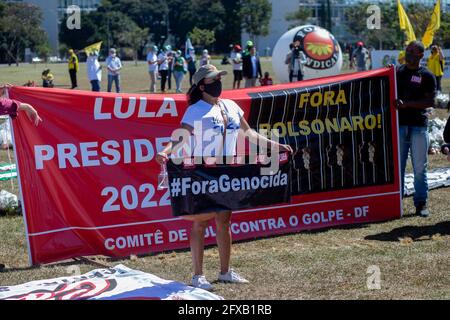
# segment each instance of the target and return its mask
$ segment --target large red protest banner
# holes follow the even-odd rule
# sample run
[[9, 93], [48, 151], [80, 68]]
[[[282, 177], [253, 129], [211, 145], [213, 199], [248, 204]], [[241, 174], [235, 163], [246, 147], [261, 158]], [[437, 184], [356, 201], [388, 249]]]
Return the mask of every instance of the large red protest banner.
[[[14, 87], [9, 90], [10, 97], [34, 105], [44, 121], [37, 129], [23, 115], [13, 121], [15, 146], [31, 264], [46, 263], [79, 256], [100, 255], [119, 257], [189, 247], [189, 222], [171, 215], [169, 190], [156, 190], [160, 167], [153, 158], [168, 140], [173, 130], [177, 128], [187, 106], [186, 95], [154, 95], [97, 93], [51, 89]], [[223, 92], [223, 97], [235, 100], [245, 112], [245, 116], [252, 127], [277, 129], [281, 139], [298, 150], [294, 160], [291, 204], [260, 207], [234, 212], [231, 229], [235, 240], [240, 240], [333, 226], [386, 220], [401, 217], [401, 198], [399, 182], [397, 118], [393, 103], [395, 96], [395, 76], [393, 68], [370, 71], [287, 84]], [[206, 233], [206, 244], [215, 244], [214, 222]]]

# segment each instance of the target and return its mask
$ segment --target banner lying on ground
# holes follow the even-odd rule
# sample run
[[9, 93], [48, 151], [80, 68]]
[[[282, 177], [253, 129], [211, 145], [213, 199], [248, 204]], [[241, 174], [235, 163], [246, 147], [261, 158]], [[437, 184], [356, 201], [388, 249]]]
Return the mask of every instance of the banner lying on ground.
[[[400, 50], [375, 50], [371, 52], [372, 66], [375, 69], [384, 67], [390, 64], [398, 65], [399, 64], [397, 60]], [[447, 49], [442, 50], [444, 57], [445, 62], [443, 70], [444, 72], [443, 78], [450, 78], [450, 49]], [[427, 60], [431, 53], [431, 50], [426, 50], [424, 57], [421, 62], [421, 65], [427, 67]]]
[[222, 297], [201, 289], [191, 287], [179, 282], [171, 281], [162, 279], [154, 275], [131, 269], [123, 265], [118, 265], [112, 268], [93, 270], [83, 275], [35, 281], [16, 286], [0, 287], [0, 300], [132, 300], [223, 300]]
[[[178, 127], [187, 105], [185, 95], [152, 95], [95, 93], [54, 89], [12, 87], [10, 97], [34, 105], [44, 121], [37, 129], [22, 115], [13, 121], [18, 169], [23, 198], [23, 206], [31, 264], [44, 263], [75, 257], [91, 255], [124, 256], [189, 247], [188, 233], [191, 223], [171, 215], [169, 190], [157, 191], [157, 179], [160, 169], [154, 158], [168, 140], [173, 130]], [[395, 77], [393, 69], [382, 69], [295, 83], [224, 92], [224, 98], [231, 98], [242, 108], [249, 123], [255, 128], [272, 128], [279, 131], [281, 142], [288, 143], [298, 151], [293, 162], [291, 204], [257, 207], [233, 212], [231, 229], [235, 240], [295, 232], [302, 230], [396, 218], [401, 214], [398, 159], [397, 120], [393, 102], [395, 98]], [[214, 221], [206, 231], [206, 244], [215, 243]]]
[[4, 165], [0, 165], [0, 181], [10, 180], [11, 179], [17, 177], [16, 165], [14, 164], [8, 165], [10, 164], [2, 164]]

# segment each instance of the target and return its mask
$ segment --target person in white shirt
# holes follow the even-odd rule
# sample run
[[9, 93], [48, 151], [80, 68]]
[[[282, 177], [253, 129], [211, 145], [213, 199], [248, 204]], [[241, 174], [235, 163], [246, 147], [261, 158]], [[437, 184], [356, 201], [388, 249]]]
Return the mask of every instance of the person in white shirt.
[[206, 65], [210, 64], [210, 62], [211, 58], [207, 49], [204, 49], [199, 63], [200, 67]]
[[89, 55], [86, 62], [88, 78], [91, 84], [92, 91], [95, 92], [99, 92], [101, 89], [101, 85], [100, 85], [102, 77], [102, 68], [98, 60], [98, 51], [94, 51], [89, 54]]
[[167, 55], [169, 47], [167, 45], [159, 54], [157, 58], [158, 60], [158, 67], [161, 78], [161, 92], [165, 93], [165, 87], [168, 76], [169, 68], [169, 60]]
[[233, 67], [234, 78], [233, 85], [233, 89], [239, 89], [240, 87], [241, 82], [243, 78], [243, 67], [241, 49], [240, 44], [239, 46], [238, 44], [234, 46], [233, 51], [231, 54], [231, 59]]
[[[201, 141], [194, 147], [194, 155], [205, 157], [236, 154], [237, 138], [241, 128], [249, 139], [262, 139], [269, 148], [277, 144], [280, 151], [294, 152], [289, 145], [283, 145], [268, 139], [251, 129], [244, 117], [244, 112], [234, 101], [227, 99], [220, 99], [222, 88], [221, 77], [227, 74], [227, 72], [218, 70], [214, 65], [204, 65], [194, 74], [193, 83], [187, 94], [189, 105], [181, 121], [181, 127], [189, 132], [195, 141]], [[249, 283], [230, 267], [231, 245], [232, 241], [230, 228], [231, 218], [231, 212], [227, 209], [214, 207], [209, 209], [206, 213], [200, 212], [196, 214], [182, 217], [182, 218], [193, 222], [191, 229], [190, 241], [194, 275], [192, 279], [192, 286], [212, 291], [212, 286], [203, 274], [204, 239], [206, 227], [211, 219], [215, 219], [216, 225], [216, 233], [220, 262], [220, 271], [217, 279], [222, 282], [237, 283]], [[164, 164], [168, 159], [168, 155], [177, 149], [180, 142], [169, 142], [163, 151], [159, 152], [156, 157], [156, 161], [160, 164]], [[213, 141], [218, 141], [219, 145], [213, 149], [208, 146]], [[201, 128], [201, 130], [194, 130], [194, 128]], [[215, 140], [215, 136], [221, 137]]]
[[158, 59], [157, 54], [158, 50], [157, 46], [151, 46], [153, 47], [149, 47], [147, 57], [148, 69], [150, 77], [150, 92], [152, 93], [156, 92], [156, 84], [158, 72]]
[[122, 64], [120, 59], [116, 54], [116, 49], [112, 48], [111, 48], [109, 52], [109, 55], [107, 59], [106, 58], [106, 63], [108, 71], [108, 92], [111, 92], [113, 81], [115, 84], [117, 93], [120, 93], [120, 71], [122, 68]]

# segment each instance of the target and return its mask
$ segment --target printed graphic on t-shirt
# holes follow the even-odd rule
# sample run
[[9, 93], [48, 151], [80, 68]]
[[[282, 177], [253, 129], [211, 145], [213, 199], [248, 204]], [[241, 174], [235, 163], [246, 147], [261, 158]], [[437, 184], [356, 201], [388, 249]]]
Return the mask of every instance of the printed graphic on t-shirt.
[[422, 81], [422, 77], [420, 76], [412, 76], [411, 78], [411, 82], [420, 84]]

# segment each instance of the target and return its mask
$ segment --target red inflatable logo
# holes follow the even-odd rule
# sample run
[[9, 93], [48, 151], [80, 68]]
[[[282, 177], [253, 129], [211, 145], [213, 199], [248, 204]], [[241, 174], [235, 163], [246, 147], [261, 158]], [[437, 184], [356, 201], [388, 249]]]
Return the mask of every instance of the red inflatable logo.
[[328, 69], [334, 66], [338, 60], [339, 48], [337, 41], [327, 30], [313, 26], [305, 26], [298, 31], [294, 38], [294, 42], [299, 40], [303, 50], [308, 59], [307, 60], [306, 66], [313, 69], [320, 69], [318, 70]]

